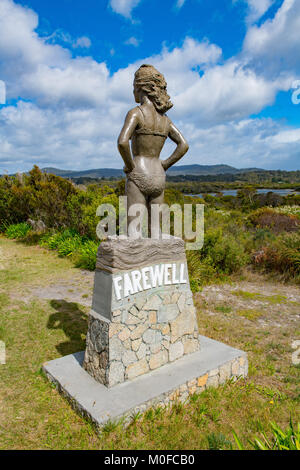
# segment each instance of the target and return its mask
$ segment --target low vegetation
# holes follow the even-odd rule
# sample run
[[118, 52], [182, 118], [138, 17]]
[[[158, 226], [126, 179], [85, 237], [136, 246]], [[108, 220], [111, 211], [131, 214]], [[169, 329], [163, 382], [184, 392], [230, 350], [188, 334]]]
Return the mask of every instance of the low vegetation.
[[[262, 438], [256, 437], [253, 441], [249, 440], [250, 445], [252, 446], [254, 450], [300, 450], [300, 422], [297, 427], [299, 428], [295, 429], [291, 420], [289, 426], [286, 430], [282, 429], [274, 423], [271, 423], [272, 435], [271, 439], [267, 437], [266, 432], [262, 432]], [[240, 451], [245, 449], [243, 445], [236, 434], [234, 432], [234, 437]]]
[[[268, 193], [268, 207], [260, 207], [266, 195], [257, 195], [253, 187], [246, 186], [239, 190], [237, 197], [228, 196], [218, 197], [206, 196], [204, 200], [187, 196], [170, 186], [166, 191], [166, 200], [168, 204], [205, 203], [205, 230], [204, 245], [201, 250], [187, 252], [192, 291], [196, 292], [204, 285], [211, 282], [222, 281], [248, 267], [265, 272], [284, 280], [300, 281], [300, 218], [299, 205], [295, 205], [296, 196], [278, 197], [272, 193]], [[91, 184], [86, 187], [77, 186], [70, 181], [54, 175], [42, 173], [37, 166], [26, 175], [0, 178], [0, 230], [10, 238], [20, 239], [27, 243], [37, 243], [52, 250], [56, 250], [60, 257], [69, 256], [76, 266], [92, 270], [95, 268], [97, 248], [99, 243], [96, 234], [96, 227], [99, 221], [95, 213], [100, 204], [109, 203], [114, 206], [118, 215], [118, 196], [125, 194], [124, 181], [115, 182], [110, 187], [107, 183]]]

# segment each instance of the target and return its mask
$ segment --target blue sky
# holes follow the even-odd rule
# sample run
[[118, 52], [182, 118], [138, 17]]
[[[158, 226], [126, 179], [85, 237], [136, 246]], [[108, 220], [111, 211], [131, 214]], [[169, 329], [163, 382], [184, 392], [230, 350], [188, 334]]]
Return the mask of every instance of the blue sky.
[[[300, 12], [300, 0], [42, 0], [0, 0], [0, 101], [4, 83], [6, 88], [6, 104], [0, 105], [0, 172], [28, 171], [34, 164], [77, 170], [82, 169], [108, 167], [120, 168], [122, 163], [117, 151], [116, 141], [126, 113], [134, 104], [132, 93], [133, 74], [141, 63], [152, 63], [165, 74], [174, 107], [168, 114], [190, 142], [190, 150], [181, 164], [211, 164], [226, 163], [239, 168], [254, 167], [295, 170], [299, 168], [300, 146], [300, 105], [292, 102], [292, 92], [296, 98], [300, 75], [300, 50], [299, 46]], [[167, 157], [174, 147], [168, 142], [161, 157]]]

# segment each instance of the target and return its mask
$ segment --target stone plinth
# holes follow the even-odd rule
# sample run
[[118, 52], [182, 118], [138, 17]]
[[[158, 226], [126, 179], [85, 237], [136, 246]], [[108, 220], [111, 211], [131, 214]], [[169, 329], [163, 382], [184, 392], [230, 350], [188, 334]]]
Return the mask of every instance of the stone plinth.
[[177, 360], [187, 354], [194, 353], [200, 349], [196, 314], [189, 284], [187, 267], [183, 240], [173, 237], [168, 240], [132, 240], [115, 237], [100, 245], [97, 262], [92, 309], [90, 313], [85, 355], [83, 367], [94, 379], [108, 387], [114, 386], [133, 379]]
[[201, 350], [181, 358], [160, 368], [111, 388], [107, 387], [93, 379], [82, 367], [84, 352], [63, 357], [44, 364], [43, 369], [49, 379], [70, 402], [73, 407], [81, 414], [92, 421], [100, 430], [107, 422], [122, 420], [124, 425], [129, 424], [133, 417], [149, 408], [157, 406], [166, 406], [176, 401], [185, 402], [191, 394], [200, 393], [210, 387], [215, 387], [223, 383], [227, 380], [235, 380], [239, 377], [247, 377], [248, 365], [247, 356], [245, 352], [230, 347], [222, 343], [200, 336]]

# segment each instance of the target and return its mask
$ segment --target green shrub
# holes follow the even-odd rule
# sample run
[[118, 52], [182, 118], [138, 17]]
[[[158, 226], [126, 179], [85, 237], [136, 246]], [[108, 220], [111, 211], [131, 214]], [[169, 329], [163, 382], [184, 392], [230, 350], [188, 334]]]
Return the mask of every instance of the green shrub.
[[277, 212], [276, 210], [268, 208], [263, 208], [256, 211], [249, 215], [248, 219], [255, 227], [262, 228], [267, 228], [277, 234], [284, 231], [289, 232], [293, 232], [298, 231], [300, 227], [300, 223], [298, 217], [284, 213]]
[[52, 232], [54, 231], [49, 232], [42, 236], [40, 244], [43, 246], [53, 250], [59, 249], [60, 246], [63, 246], [64, 242], [66, 242], [73, 239], [78, 237], [78, 233], [75, 230], [71, 229], [67, 229], [61, 232]]
[[245, 217], [239, 212], [235, 211], [230, 213], [205, 207], [205, 225], [204, 244], [201, 250], [197, 251], [187, 251], [187, 258], [191, 284], [191, 288], [195, 293], [203, 285], [217, 279], [223, 279], [227, 276], [239, 270], [250, 262], [250, 256], [253, 246], [253, 237], [251, 233], [246, 231], [245, 224]]
[[267, 271], [276, 271], [284, 275], [286, 279], [299, 276], [300, 274], [300, 234], [296, 233], [286, 233], [279, 236], [269, 244], [262, 247], [260, 251], [253, 257], [253, 262], [255, 266], [262, 267]]
[[58, 246], [57, 250], [59, 255], [62, 257], [70, 256], [76, 253], [81, 247], [83, 242], [80, 236], [76, 235], [76, 236], [62, 240]]
[[254, 234], [253, 241], [254, 241], [256, 245], [260, 245], [263, 243], [273, 241], [277, 238], [276, 237], [272, 231], [268, 228], [257, 228]]
[[90, 270], [94, 270], [96, 265], [96, 259], [99, 242], [80, 236], [74, 229], [68, 229], [61, 232], [51, 232], [43, 236], [40, 242], [40, 245], [52, 250], [56, 250], [61, 257], [72, 256], [74, 259], [76, 267], [78, 267]]
[[43, 173], [36, 165], [29, 173], [28, 184], [31, 188], [32, 196], [31, 205], [34, 219], [37, 218], [43, 221], [48, 228], [56, 228], [72, 226], [69, 212], [67, 209], [66, 203], [67, 199], [78, 192], [78, 191], [72, 182], [64, 178], [51, 174]]
[[[272, 437], [268, 439], [266, 432], [262, 431], [262, 438], [255, 437], [254, 440], [249, 440], [250, 445], [256, 450], [300, 450], [300, 424], [299, 422], [296, 429], [294, 429], [291, 419], [289, 426], [286, 430], [281, 429], [278, 425], [274, 423], [270, 423]], [[239, 450], [244, 450], [244, 447], [240, 440], [234, 431], [233, 435]]]
[[99, 245], [100, 244], [92, 240], [89, 240], [82, 245], [79, 250], [76, 254], [75, 259], [76, 259], [75, 263], [76, 267], [78, 267], [89, 270], [95, 270], [96, 266], [97, 253]]
[[110, 204], [116, 209], [116, 215], [118, 218], [119, 201], [117, 196], [114, 192], [112, 188], [105, 187], [103, 188], [99, 188], [93, 193], [93, 197], [90, 202], [90, 204], [82, 207], [82, 223], [83, 233], [91, 239], [97, 240], [96, 229], [100, 219], [96, 216], [96, 212], [99, 205], [104, 204]]
[[24, 222], [25, 223], [14, 224], [7, 227], [5, 231], [5, 234], [8, 238], [13, 239], [20, 239], [25, 238], [28, 233], [32, 230], [32, 227], [28, 224]]
[[232, 450], [232, 443], [221, 433], [210, 433], [207, 437], [208, 444], [209, 450], [226, 450], [224, 449]]
[[190, 280], [190, 284], [192, 292], [198, 292], [201, 288], [201, 286], [209, 283], [216, 278], [218, 274], [214, 266], [212, 266], [211, 261], [207, 259], [202, 260], [199, 252], [195, 251], [187, 251], [187, 258], [189, 273]]
[[66, 207], [66, 202], [70, 196], [78, 191], [70, 181], [55, 175], [43, 173], [36, 165], [27, 175], [23, 174], [21, 178], [15, 177], [4, 177], [0, 178], [0, 228], [5, 224], [14, 224], [23, 222], [30, 218], [34, 220], [42, 220], [48, 228], [56, 228], [70, 226], [71, 224], [70, 215]]
[[244, 243], [245, 245], [245, 239], [242, 232], [239, 237], [237, 237], [229, 233], [223, 232], [225, 231], [221, 228], [211, 228], [206, 231], [204, 239], [204, 245], [201, 251], [201, 258], [204, 259], [206, 258], [210, 265], [214, 267], [216, 271], [225, 274], [231, 274], [247, 264], [249, 257], [245, 250]]
[[295, 216], [299, 218], [300, 218], [300, 206], [298, 205], [295, 205], [291, 206], [284, 206], [278, 207], [274, 209], [277, 213], [279, 213], [287, 215]]
[[9, 225], [25, 222], [28, 218], [32, 218], [33, 210], [33, 194], [31, 188], [27, 185], [23, 185], [14, 177], [5, 176], [5, 177], [0, 178], [0, 230], [5, 232], [5, 227]]

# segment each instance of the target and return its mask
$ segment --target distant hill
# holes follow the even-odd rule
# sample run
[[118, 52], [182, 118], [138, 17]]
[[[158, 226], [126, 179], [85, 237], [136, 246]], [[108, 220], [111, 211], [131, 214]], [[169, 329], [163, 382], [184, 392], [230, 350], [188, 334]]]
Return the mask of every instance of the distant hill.
[[252, 168], [238, 169], [234, 167], [225, 164], [211, 165], [201, 165], [195, 164], [193, 165], [183, 165], [175, 166], [171, 167], [168, 171], [169, 174], [172, 174], [172, 176], [179, 175], [206, 175], [227, 174], [232, 174], [253, 171], [263, 171], [257, 168]]
[[42, 171], [49, 173], [55, 174], [55, 175], [67, 178], [77, 178], [82, 177], [95, 178], [99, 178], [106, 177], [104, 178], [115, 177], [121, 177], [125, 173], [120, 169], [113, 169], [109, 168], [97, 169], [85, 170], [79, 171], [63, 170], [55, 168], [43, 168]]
[[[229, 174], [233, 174], [254, 171], [264, 171], [260, 169], [254, 168], [238, 169], [228, 165], [223, 164], [215, 165], [201, 165], [195, 164], [193, 165], [180, 165], [171, 167], [168, 171], [168, 174], [173, 176], [184, 175], [208, 175]], [[78, 171], [64, 170], [48, 167], [41, 170], [47, 173], [52, 173], [56, 175], [68, 178], [78, 178], [82, 177], [93, 178], [102, 178], [119, 177], [124, 176], [123, 170], [107, 168], [86, 170]]]

